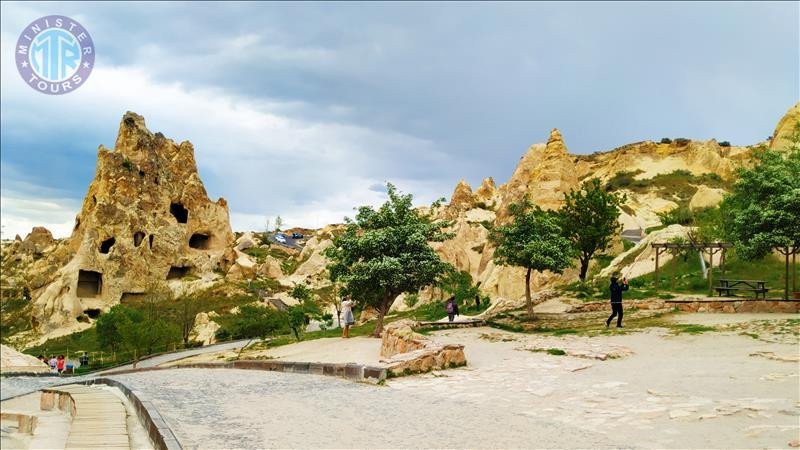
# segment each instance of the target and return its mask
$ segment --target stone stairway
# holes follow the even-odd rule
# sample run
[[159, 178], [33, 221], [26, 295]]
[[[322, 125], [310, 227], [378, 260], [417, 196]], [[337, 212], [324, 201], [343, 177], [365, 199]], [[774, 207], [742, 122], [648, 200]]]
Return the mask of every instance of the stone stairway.
[[56, 405], [72, 417], [69, 434], [65, 449], [89, 449], [93, 448], [114, 449], [130, 449], [130, 443], [127, 424], [127, 411], [121, 399], [107, 390], [97, 386], [73, 385], [67, 385], [43, 390], [41, 405], [43, 409], [50, 409]]

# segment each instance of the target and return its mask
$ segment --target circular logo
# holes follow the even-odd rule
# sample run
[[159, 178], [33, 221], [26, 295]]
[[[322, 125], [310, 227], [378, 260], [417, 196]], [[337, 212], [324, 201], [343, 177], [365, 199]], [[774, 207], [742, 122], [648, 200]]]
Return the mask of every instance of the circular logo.
[[22, 31], [15, 49], [15, 56], [17, 68], [24, 81], [30, 86], [41, 93], [56, 95], [66, 94], [81, 86], [89, 76], [94, 66], [95, 56], [94, 44], [87, 30], [76, 21], [68, 17], [57, 15], [38, 18]]

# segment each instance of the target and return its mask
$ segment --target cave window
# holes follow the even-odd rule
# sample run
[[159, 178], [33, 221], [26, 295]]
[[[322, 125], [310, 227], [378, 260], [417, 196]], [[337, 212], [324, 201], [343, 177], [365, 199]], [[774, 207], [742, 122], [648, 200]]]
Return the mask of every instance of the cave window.
[[112, 237], [105, 240], [101, 243], [99, 251], [104, 254], [108, 254], [110, 250], [113, 246], [115, 243], [115, 239], [116, 238]]
[[101, 294], [102, 290], [102, 274], [98, 272], [85, 270], [79, 270], [77, 288], [77, 297], [95, 297]]
[[97, 204], [97, 200], [96, 196], [93, 195], [92, 198], [93, 201], [93, 205], [96, 205]]
[[143, 178], [145, 177], [145, 172], [143, 170], [139, 170], [138, 172], [140, 177]]
[[187, 223], [188, 219], [188, 215], [189, 211], [180, 203], [171, 203], [170, 208], [170, 213], [174, 216], [178, 223]]
[[150, 234], [152, 235], [149, 235], [149, 248], [152, 249], [154, 240], [154, 235]]
[[157, 185], [159, 185], [159, 177], [155, 177], [154, 179], [154, 183]]
[[174, 279], [179, 279], [184, 277], [188, 274], [190, 267], [176, 266], [171, 266], [168, 273], [166, 278], [167, 280]]
[[211, 237], [207, 234], [199, 233], [195, 233], [190, 237], [189, 244], [190, 247], [196, 249], [209, 249], [210, 245]]
[[97, 319], [100, 315], [102, 310], [98, 309], [86, 309], [83, 313], [91, 319]]
[[144, 233], [140, 231], [135, 233], [134, 234], [133, 239], [135, 247], [139, 247], [144, 239], [145, 233]]
[[145, 297], [145, 293], [139, 292], [126, 292], [121, 295], [120, 303], [129, 303], [139, 301]]
[[78, 229], [80, 225], [80, 218], [78, 217], [76, 217], [75, 221], [75, 225], [73, 231], [78, 230]]

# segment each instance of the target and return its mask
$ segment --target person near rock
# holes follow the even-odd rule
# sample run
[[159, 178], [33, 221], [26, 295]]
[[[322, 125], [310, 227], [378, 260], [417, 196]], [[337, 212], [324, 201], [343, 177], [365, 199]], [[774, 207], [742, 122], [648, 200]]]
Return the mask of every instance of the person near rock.
[[57, 368], [57, 359], [55, 355], [51, 355], [50, 359], [48, 361], [48, 365], [49, 365], [52, 372], [56, 372]]
[[348, 297], [343, 300], [341, 305], [344, 324], [343, 334], [342, 337], [345, 338], [349, 338], [350, 326], [355, 323], [354, 316], [352, 310], [354, 303], [351, 298]]
[[454, 296], [448, 299], [446, 305], [446, 309], [449, 322], [453, 322], [455, 316], [459, 315], [458, 306]]
[[622, 296], [622, 291], [627, 291], [629, 287], [627, 279], [623, 277], [621, 285], [618, 281], [620, 276], [619, 272], [613, 272], [610, 282], [610, 288], [612, 312], [611, 316], [606, 320], [606, 327], [609, 327], [612, 320], [617, 316], [617, 328], [623, 328], [622, 321], [623, 317]]
[[66, 360], [64, 355], [59, 355], [57, 359], [56, 368], [57, 368], [57, 372], [60, 374], [64, 371], [65, 367]]

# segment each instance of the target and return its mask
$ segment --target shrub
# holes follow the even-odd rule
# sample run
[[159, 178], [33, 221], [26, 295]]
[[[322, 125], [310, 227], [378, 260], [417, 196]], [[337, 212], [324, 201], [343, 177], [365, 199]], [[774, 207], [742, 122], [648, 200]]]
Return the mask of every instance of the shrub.
[[663, 225], [670, 225], [674, 224], [687, 225], [691, 224], [693, 221], [693, 216], [691, 212], [688, 207], [684, 206], [680, 206], [674, 209], [667, 212], [658, 214], [658, 215], [661, 220]]
[[405, 304], [410, 308], [412, 308], [418, 303], [419, 299], [419, 298], [418, 294], [414, 293], [406, 295], [404, 300]]
[[722, 147], [731, 147], [731, 145], [729, 141], [723, 141], [718, 144]]
[[676, 137], [675, 142], [678, 146], [685, 146], [689, 144], [691, 142], [690, 139], [684, 138], [677, 138]]
[[566, 355], [566, 353], [564, 350], [557, 348], [549, 348], [548, 350], [547, 348], [547, 353], [551, 355], [555, 355], [560, 356]]
[[133, 169], [133, 164], [131, 160], [127, 158], [125, 158], [122, 163], [122, 166], [128, 170], [130, 170], [129, 171]]
[[671, 144], [672, 142], [673, 141], [669, 138], [665, 138], [667, 137], [663, 138], [662, 138], [660, 142], [662, 144]]

